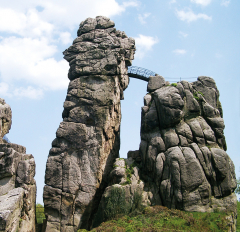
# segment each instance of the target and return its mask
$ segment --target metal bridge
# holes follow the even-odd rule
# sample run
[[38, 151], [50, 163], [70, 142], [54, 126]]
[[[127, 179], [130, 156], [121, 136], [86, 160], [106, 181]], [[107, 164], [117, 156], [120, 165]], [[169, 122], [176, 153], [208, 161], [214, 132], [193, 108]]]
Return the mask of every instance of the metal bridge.
[[[129, 77], [131, 77], [146, 81], [147, 82], [149, 81], [149, 77], [152, 76], [159, 75], [155, 72], [151, 71], [150, 70], [135, 66], [129, 66], [128, 69], [128, 73]], [[197, 77], [166, 77], [164, 78], [170, 82], [177, 82], [183, 80], [196, 81]]]
[[129, 77], [131, 77], [146, 81], [148, 82], [149, 80], [149, 76], [154, 76], [157, 74], [154, 72], [140, 67], [134, 66], [129, 66], [128, 69], [128, 73]]

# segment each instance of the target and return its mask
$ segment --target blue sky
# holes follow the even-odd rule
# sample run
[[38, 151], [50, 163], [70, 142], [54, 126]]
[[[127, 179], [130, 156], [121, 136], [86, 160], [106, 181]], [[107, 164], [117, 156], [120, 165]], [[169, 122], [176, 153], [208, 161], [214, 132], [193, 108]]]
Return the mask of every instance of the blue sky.
[[[69, 47], [76, 37], [79, 24], [88, 17], [94, 17], [100, 15], [108, 16], [114, 21], [118, 30], [125, 31], [128, 36], [135, 38], [137, 49], [133, 65], [143, 67], [156, 72], [172, 82], [183, 80], [194, 81], [201, 75], [209, 76], [214, 78], [220, 92], [220, 100], [223, 107], [225, 126], [225, 132], [228, 148], [227, 152], [235, 164], [237, 177], [240, 177], [239, 141], [240, 121], [240, 44], [240, 1], [234, 0], [153, 0], [149, 1], [139, 0], [67, 0], [30, 0], [12, 1], [0, 0], [0, 97], [5, 99], [12, 109], [13, 115], [12, 128], [7, 136], [11, 142], [26, 146], [27, 152], [33, 154], [37, 165], [35, 177], [38, 189], [37, 202], [42, 203], [42, 189], [44, 185], [44, 176], [47, 156], [59, 124], [62, 120], [61, 115], [69, 81], [67, 77], [69, 65], [63, 58], [62, 52]], [[121, 157], [127, 157], [127, 150], [137, 150], [140, 142], [140, 117], [143, 104], [143, 98], [146, 93], [147, 83], [136, 79], [131, 79], [130, 84], [124, 93], [125, 97], [122, 103], [121, 148], [120, 153]]]

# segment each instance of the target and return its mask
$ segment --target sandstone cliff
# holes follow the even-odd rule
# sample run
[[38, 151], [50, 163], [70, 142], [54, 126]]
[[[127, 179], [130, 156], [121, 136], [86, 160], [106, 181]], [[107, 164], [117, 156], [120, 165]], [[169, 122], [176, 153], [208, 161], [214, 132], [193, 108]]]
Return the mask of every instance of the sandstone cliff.
[[[223, 131], [225, 126], [222, 117], [223, 113], [221, 105], [219, 101], [219, 92], [215, 82], [212, 78], [203, 76], [199, 77], [197, 81], [190, 83], [183, 81], [169, 85], [162, 76], [150, 77], [147, 89], [149, 93], [144, 98], [144, 106], [142, 107], [141, 130], [141, 141], [139, 150], [129, 152], [125, 164], [118, 160], [116, 162], [109, 178], [109, 186], [103, 194], [99, 210], [99, 215], [103, 215], [102, 219], [98, 222], [104, 221], [104, 213], [107, 206], [106, 201], [109, 197], [112, 189], [119, 188], [124, 190], [126, 201], [131, 205], [134, 200], [134, 194], [139, 190], [142, 194], [142, 205], [163, 205], [169, 208], [187, 211], [214, 212], [215, 210], [228, 212], [229, 218], [230, 231], [236, 231], [236, 218], [237, 200], [234, 191], [236, 187], [236, 181], [234, 164], [226, 152], [226, 143]], [[133, 165], [132, 174], [128, 175], [130, 166]]]
[[4, 100], [0, 98], [0, 118], [1, 122], [0, 151], [0, 231], [15, 232], [15, 231], [24, 232], [35, 232], [35, 212], [36, 190], [36, 184], [34, 179], [35, 171], [35, 162], [33, 156], [26, 154], [26, 148], [20, 145], [5, 142], [2, 138], [8, 132], [11, 127], [11, 122], [12, 114], [10, 106], [6, 104]]
[[70, 80], [66, 100], [64, 103], [63, 119], [56, 133], [56, 138], [52, 143], [52, 147], [49, 153], [46, 168], [44, 194], [44, 204], [47, 220], [46, 231], [75, 231], [79, 228], [90, 228], [92, 222], [93, 216], [97, 210], [101, 196], [107, 184], [107, 180], [115, 159], [119, 156], [120, 136], [120, 124], [121, 116], [120, 101], [123, 97], [123, 90], [128, 86], [129, 80], [127, 68], [131, 63], [135, 50], [135, 43], [133, 39], [127, 37], [124, 32], [118, 31], [114, 28], [114, 22], [105, 17], [96, 17], [95, 19], [89, 18], [81, 23], [78, 32], [78, 37], [73, 41], [73, 45], [68, 48], [64, 53], [64, 57], [69, 63], [70, 67], [68, 76]]

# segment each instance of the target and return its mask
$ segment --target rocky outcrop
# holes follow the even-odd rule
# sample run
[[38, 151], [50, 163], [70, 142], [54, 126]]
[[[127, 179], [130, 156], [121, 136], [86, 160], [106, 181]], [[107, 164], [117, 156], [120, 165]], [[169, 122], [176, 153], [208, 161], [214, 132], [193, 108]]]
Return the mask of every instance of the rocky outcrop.
[[141, 132], [141, 140], [138, 159], [142, 162], [138, 162], [142, 180], [158, 191], [152, 194], [157, 194], [161, 200], [161, 204], [170, 208], [179, 209], [187, 211], [213, 212], [215, 210], [219, 210], [231, 212], [236, 216], [236, 207], [237, 201], [234, 192], [236, 185], [235, 169], [233, 163], [226, 152], [226, 143], [223, 131], [224, 127], [223, 115], [221, 105], [219, 101], [219, 92], [213, 79], [209, 77], [201, 76], [197, 81], [190, 83], [183, 81], [169, 85], [162, 81], [159, 88], [155, 88], [152, 83], [156, 77], [150, 77], [148, 88], [149, 93], [144, 98], [144, 105], [142, 109]]
[[[35, 232], [35, 218], [36, 184], [34, 179], [35, 171], [35, 162], [33, 156], [26, 154], [26, 148], [20, 145], [8, 143], [4, 140], [1, 140], [0, 147], [0, 231], [6, 231], [11, 232], [20, 231], [24, 232], [28, 231]], [[11, 108], [7, 105], [3, 99], [0, 99], [2, 104], [1, 108], [1, 112], [2, 132], [1, 136], [4, 136], [9, 130], [11, 126]]]
[[97, 216], [96, 226], [106, 219], [107, 208], [109, 207], [109, 199], [113, 196], [112, 190], [120, 189], [124, 194], [127, 205], [133, 204], [135, 192], [141, 193], [141, 205], [163, 205], [169, 208], [190, 211], [208, 212], [221, 211], [228, 212], [229, 227], [229, 231], [236, 231], [236, 215], [237, 200], [234, 191], [236, 187], [236, 181], [234, 165], [230, 158], [226, 152], [226, 144], [223, 131], [224, 127], [221, 105], [219, 101], [219, 92], [213, 79], [208, 77], [199, 77], [196, 82], [190, 83], [183, 81], [170, 85], [160, 76], [150, 77], [147, 89], [149, 93], [144, 98], [144, 105], [142, 108], [141, 131], [141, 141], [139, 151], [128, 151], [128, 159], [117, 159], [109, 176], [109, 186], [105, 191], [102, 197], [101, 202]]
[[64, 57], [69, 63], [70, 67], [68, 76], [70, 80], [66, 99], [64, 103], [63, 119], [56, 133], [56, 138], [52, 143], [52, 147], [49, 153], [46, 168], [44, 194], [44, 204], [47, 220], [46, 231], [77, 231], [78, 228], [91, 228], [93, 217], [96, 212], [103, 192], [107, 185], [108, 178], [115, 160], [119, 155], [120, 137], [120, 122], [121, 118], [120, 99], [123, 99], [123, 90], [128, 86], [129, 80], [127, 68], [131, 63], [135, 50], [134, 40], [127, 37], [124, 32], [118, 31], [114, 28], [114, 22], [105, 17], [96, 17], [95, 19], [89, 18], [81, 23], [78, 32], [78, 37], [73, 41], [73, 45], [68, 48], [64, 53]]

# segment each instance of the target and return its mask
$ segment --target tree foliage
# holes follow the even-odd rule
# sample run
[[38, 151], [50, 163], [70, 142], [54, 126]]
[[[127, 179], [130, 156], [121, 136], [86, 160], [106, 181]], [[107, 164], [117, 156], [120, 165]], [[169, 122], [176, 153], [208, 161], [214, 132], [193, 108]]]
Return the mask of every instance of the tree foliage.
[[36, 216], [37, 224], [42, 224], [44, 219], [45, 219], [44, 208], [44, 206], [38, 203], [37, 205], [36, 203]]

